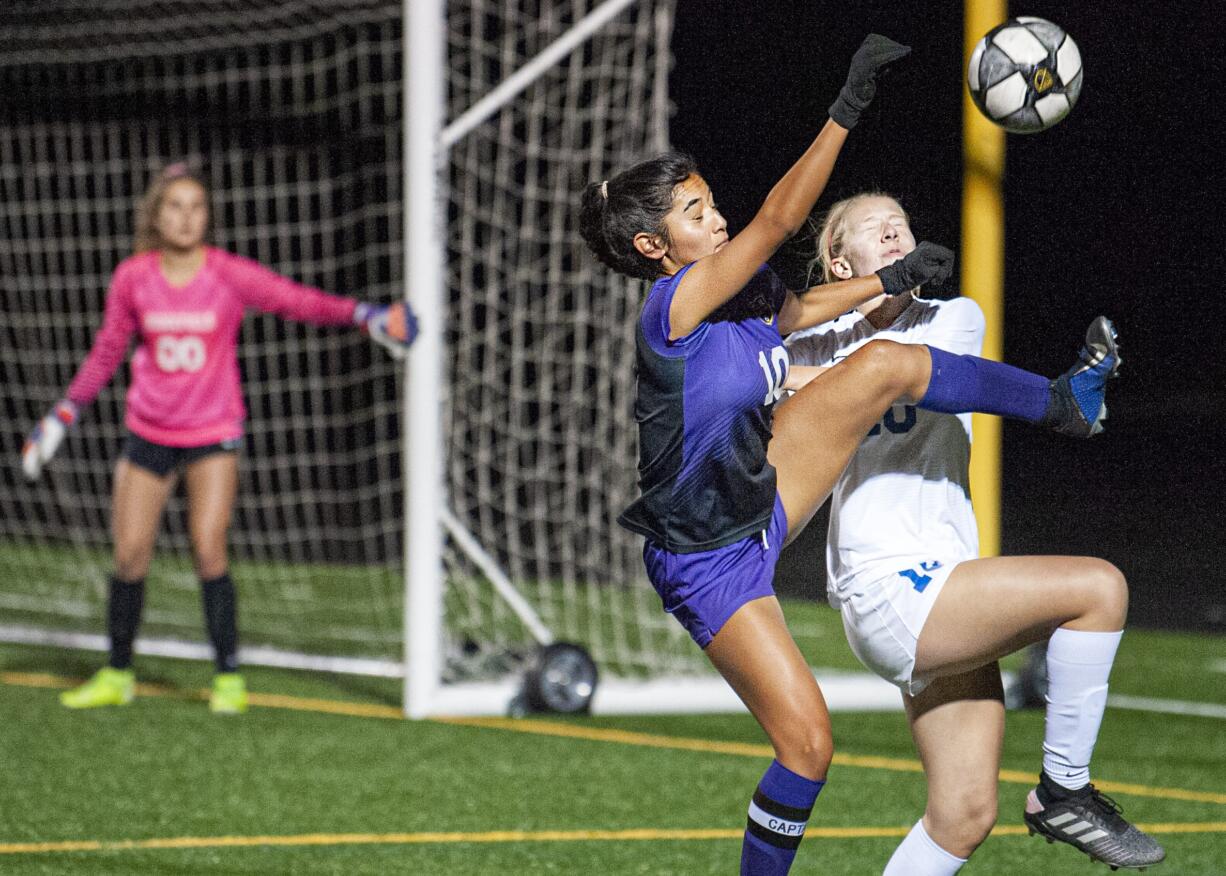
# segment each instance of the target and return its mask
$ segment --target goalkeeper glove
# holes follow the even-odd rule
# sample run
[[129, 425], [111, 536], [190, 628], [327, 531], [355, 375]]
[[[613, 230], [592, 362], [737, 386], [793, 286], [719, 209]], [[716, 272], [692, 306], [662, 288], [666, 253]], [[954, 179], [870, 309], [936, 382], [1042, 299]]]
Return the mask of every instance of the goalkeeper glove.
[[53, 457], [66, 435], [68, 430], [76, 421], [78, 411], [76, 405], [65, 398], [57, 403], [53, 409], [39, 421], [28, 437], [23, 448], [22, 457], [23, 472], [28, 480], [32, 482], [37, 480], [45, 464]]
[[900, 259], [876, 271], [882, 282], [885, 293], [892, 296], [907, 292], [927, 283], [939, 285], [945, 282], [951, 275], [955, 256], [952, 251], [942, 246], [925, 241], [917, 244], [915, 249]]
[[376, 304], [361, 302], [355, 308], [354, 321], [363, 326], [373, 340], [386, 348], [396, 358], [403, 358], [418, 333], [418, 321], [407, 302], [399, 302], [389, 305]]
[[875, 94], [877, 76], [891, 63], [909, 54], [912, 49], [878, 34], [869, 34], [854, 55], [846, 82], [829, 111], [830, 118], [849, 131], [858, 121], [862, 112], [869, 106]]

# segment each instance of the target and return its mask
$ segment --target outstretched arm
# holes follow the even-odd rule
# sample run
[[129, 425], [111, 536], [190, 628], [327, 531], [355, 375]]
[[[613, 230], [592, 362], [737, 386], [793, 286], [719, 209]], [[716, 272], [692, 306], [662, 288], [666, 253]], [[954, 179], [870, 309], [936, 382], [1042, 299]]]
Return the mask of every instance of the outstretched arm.
[[866, 276], [815, 286], [799, 294], [788, 296], [778, 316], [778, 326], [781, 336], [827, 322], [882, 294], [883, 288], [880, 278], [874, 274]]
[[287, 318], [324, 325], [350, 324], [359, 326], [369, 333], [370, 337], [398, 358], [402, 357], [417, 335], [418, 327], [416, 318], [406, 302], [396, 302], [389, 305], [370, 303], [330, 294], [283, 277], [255, 262], [235, 255], [228, 255], [230, 278], [240, 290], [246, 305]]
[[352, 324], [354, 320], [354, 311], [358, 302], [354, 299], [330, 294], [319, 289], [301, 284], [277, 273], [252, 260], [230, 253], [224, 253], [225, 271], [228, 279], [239, 292], [244, 305], [265, 312], [273, 313], [284, 318], [324, 325]]
[[824, 323], [883, 293], [893, 296], [905, 293], [929, 283], [939, 285], [945, 282], [951, 274], [954, 260], [953, 252], [944, 247], [926, 241], [918, 244], [912, 252], [872, 274], [841, 281], [815, 286], [800, 294], [788, 296], [779, 315], [778, 326], [782, 335]]
[[719, 307], [737, 294], [759, 268], [783, 243], [800, 229], [825, 187], [848, 132], [874, 96], [877, 75], [882, 68], [909, 53], [910, 49], [880, 35], [870, 34], [853, 57], [846, 84], [831, 109], [831, 116], [809, 148], [769, 193], [763, 205], [746, 228], [719, 251], [696, 262], [681, 281], [670, 307], [669, 322], [675, 337], [688, 334]]

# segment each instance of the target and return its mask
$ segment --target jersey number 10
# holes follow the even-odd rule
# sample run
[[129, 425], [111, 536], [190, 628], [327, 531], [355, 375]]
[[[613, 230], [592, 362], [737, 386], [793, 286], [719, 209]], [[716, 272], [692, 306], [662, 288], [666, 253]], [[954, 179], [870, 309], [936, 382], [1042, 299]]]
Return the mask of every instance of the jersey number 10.
[[781, 345], [771, 349], [769, 361], [766, 351], [760, 351], [758, 361], [766, 379], [767, 391], [762, 404], [771, 405], [781, 397], [784, 391], [783, 387], [787, 377], [789, 366], [789, 358], [786, 349]]

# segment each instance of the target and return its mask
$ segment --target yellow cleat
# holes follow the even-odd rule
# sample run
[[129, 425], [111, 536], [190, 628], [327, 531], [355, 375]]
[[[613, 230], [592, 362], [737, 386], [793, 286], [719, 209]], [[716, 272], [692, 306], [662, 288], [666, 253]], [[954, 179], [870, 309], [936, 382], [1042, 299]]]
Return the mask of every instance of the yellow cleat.
[[212, 690], [209, 702], [210, 711], [219, 714], [241, 714], [247, 710], [248, 700], [248, 695], [243, 677], [237, 673], [221, 673], [214, 677]]
[[97, 672], [85, 683], [75, 688], [62, 692], [59, 696], [61, 704], [68, 708], [79, 709], [127, 705], [133, 700], [135, 683], [133, 670], [121, 670], [110, 667], [104, 667]]

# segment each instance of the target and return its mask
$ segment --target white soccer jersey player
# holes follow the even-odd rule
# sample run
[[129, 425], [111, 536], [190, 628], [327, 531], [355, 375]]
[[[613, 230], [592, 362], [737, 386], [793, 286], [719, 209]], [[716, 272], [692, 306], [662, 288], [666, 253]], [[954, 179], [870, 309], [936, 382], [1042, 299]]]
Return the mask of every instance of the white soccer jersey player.
[[[926, 411], [909, 404], [895, 404], [864, 439], [833, 490], [827, 548], [828, 594], [831, 607], [842, 609], [851, 647], [870, 668], [916, 694], [925, 682], [911, 679], [915, 642], [935, 598], [955, 564], [978, 556], [978, 533], [969, 495], [970, 414], [954, 415]], [[790, 336], [786, 342], [793, 365], [832, 365], [873, 339], [926, 344], [957, 354], [980, 354], [985, 320], [977, 304], [965, 297], [949, 300], [915, 299], [891, 325], [878, 331], [857, 311], [825, 324]]]

